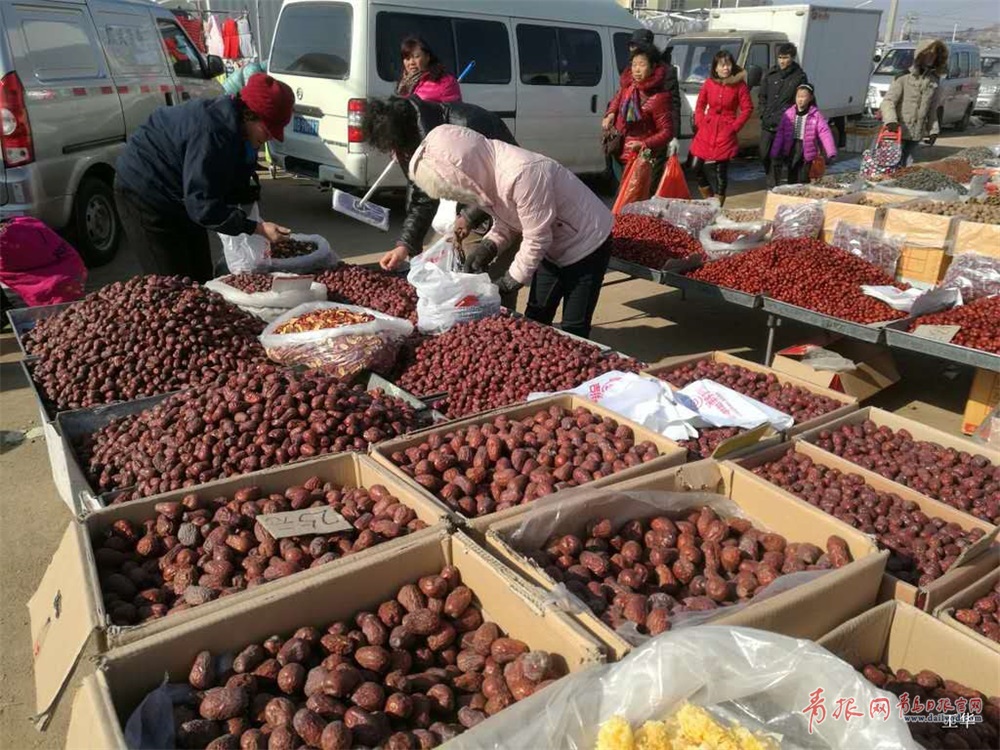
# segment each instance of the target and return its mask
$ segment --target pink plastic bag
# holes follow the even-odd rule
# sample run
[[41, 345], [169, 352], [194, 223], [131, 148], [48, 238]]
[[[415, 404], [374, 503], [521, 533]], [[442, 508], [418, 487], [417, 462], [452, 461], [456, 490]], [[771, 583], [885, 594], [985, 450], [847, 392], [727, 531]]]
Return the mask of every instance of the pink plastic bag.
[[30, 217], [18, 217], [0, 224], [0, 282], [14, 290], [29, 306], [46, 305], [75, 301], [83, 296], [87, 273], [82, 259], [72, 246], [40, 220]]

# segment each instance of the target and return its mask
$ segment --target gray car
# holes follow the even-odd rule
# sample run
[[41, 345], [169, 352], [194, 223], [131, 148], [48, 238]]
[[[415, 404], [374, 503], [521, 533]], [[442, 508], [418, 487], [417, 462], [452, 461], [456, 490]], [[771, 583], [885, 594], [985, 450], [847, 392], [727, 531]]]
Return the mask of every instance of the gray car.
[[992, 119], [1000, 119], [1000, 49], [982, 49], [980, 53], [981, 64], [980, 87], [975, 108], [975, 114]]
[[221, 95], [223, 89], [214, 78], [224, 72], [221, 59], [201, 54], [170, 12], [151, 3], [126, 0], [37, 0], [27, 5], [3, 0], [0, 4], [0, 143], [3, 155], [0, 176], [0, 219], [23, 215], [32, 215], [71, 235], [89, 266], [103, 265], [114, 258], [122, 233], [113, 198], [114, 164], [129, 135], [142, 125], [156, 107], [176, 105], [192, 97]]

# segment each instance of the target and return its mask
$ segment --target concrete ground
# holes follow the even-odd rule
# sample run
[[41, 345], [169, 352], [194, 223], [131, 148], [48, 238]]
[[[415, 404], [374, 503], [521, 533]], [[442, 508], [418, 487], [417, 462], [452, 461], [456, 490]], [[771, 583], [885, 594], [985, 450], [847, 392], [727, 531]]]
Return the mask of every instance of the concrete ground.
[[[15, 447], [0, 450], [0, 637], [0, 748], [62, 748], [75, 684], [69, 687], [45, 732], [36, 731], [28, 719], [36, 712], [27, 606], [71, 518], [68, 509], [58, 500], [51, 478], [44, 441], [30, 430], [38, 427], [39, 417], [32, 394], [21, 374], [19, 351], [11, 334], [0, 335], [0, 430], [28, 431], [29, 439]], [[596, 316], [593, 338], [650, 363], [721, 348], [756, 361], [763, 360], [766, 334], [763, 313], [695, 299], [683, 300], [677, 290], [609, 272]], [[370, 262], [391, 246], [394, 233], [384, 234], [331, 212], [329, 195], [301, 181], [285, 177], [264, 185], [263, 215], [299, 231], [325, 235], [338, 254], [353, 262]], [[877, 395], [871, 403], [957, 434], [973, 371], [927, 357], [898, 355], [901, 382]], [[1000, 127], [990, 126], [963, 134], [949, 133], [920, 155], [922, 160], [939, 158], [970, 146], [1000, 144]], [[95, 287], [136, 274], [139, 270], [126, 247], [112, 265], [91, 272], [89, 287]], [[733, 183], [729, 206], [758, 207], [764, 202], [761, 179]], [[805, 339], [816, 330], [788, 323], [778, 330], [777, 346], [786, 346]], [[399, 224], [402, 206], [392, 201], [394, 228]], [[82, 671], [93, 669], [86, 659]]]

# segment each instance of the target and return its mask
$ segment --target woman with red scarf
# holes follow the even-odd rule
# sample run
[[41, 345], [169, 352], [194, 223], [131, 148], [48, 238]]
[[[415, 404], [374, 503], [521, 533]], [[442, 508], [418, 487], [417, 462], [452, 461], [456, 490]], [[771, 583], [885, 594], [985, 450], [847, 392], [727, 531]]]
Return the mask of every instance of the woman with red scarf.
[[631, 56], [630, 76], [622, 75], [622, 86], [610, 103], [602, 125], [606, 131], [613, 126], [622, 138], [622, 152], [611, 158], [612, 169], [617, 180], [621, 179], [625, 167], [645, 149], [652, 151], [654, 166], [654, 184], [665, 160], [667, 147], [673, 137], [670, 93], [664, 90], [665, 66], [661, 65], [655, 48], [639, 46]]
[[406, 38], [401, 44], [402, 74], [396, 88], [396, 95], [401, 97], [418, 96], [422, 101], [445, 103], [461, 101], [461, 92], [457, 79], [447, 72], [434, 53], [423, 39], [414, 36]]

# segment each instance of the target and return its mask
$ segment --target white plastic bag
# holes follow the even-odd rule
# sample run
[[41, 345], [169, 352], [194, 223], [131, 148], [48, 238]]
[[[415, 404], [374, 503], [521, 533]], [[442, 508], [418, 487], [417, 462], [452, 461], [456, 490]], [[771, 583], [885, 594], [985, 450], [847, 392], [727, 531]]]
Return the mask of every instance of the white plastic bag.
[[317, 244], [317, 249], [305, 255], [289, 258], [271, 258], [269, 247], [265, 267], [269, 271], [282, 271], [292, 273], [309, 273], [335, 267], [341, 263], [340, 259], [333, 251], [328, 241], [320, 235], [292, 234], [290, 239], [302, 242], [311, 242]]
[[458, 256], [451, 244], [450, 237], [445, 236], [411, 261], [407, 280], [416, 289], [418, 298], [417, 305], [418, 329], [421, 333], [438, 334], [445, 332], [458, 323], [468, 322], [497, 314], [501, 307], [499, 291], [486, 274], [471, 274], [458, 271]]
[[954, 256], [941, 284], [942, 288], [952, 288], [960, 290], [963, 303], [968, 303], [981, 298], [1000, 294], [1000, 258], [989, 256], [974, 252], [966, 252]]
[[[647, 720], [663, 720], [686, 701], [711, 709], [751, 730], [779, 734], [782, 750], [810, 749], [853, 750], [918, 750], [906, 725], [895, 710], [896, 696], [876, 688], [851, 666], [812, 642], [741, 627], [708, 626], [663, 634], [614, 664], [597, 666], [563, 678], [550, 687], [514, 705], [449, 742], [450, 750], [480, 750], [516, 748], [559, 748], [563, 750], [593, 750], [601, 724], [618, 714], [637, 727]], [[839, 701], [849, 701], [864, 715], [849, 721], [832, 718]], [[809, 732], [809, 715], [805, 711], [817, 689], [825, 707]], [[885, 698], [892, 709], [886, 719], [869, 717], [871, 700]]]
[[[766, 221], [743, 223], [728, 222], [724, 224], [717, 218], [717, 222], [703, 228], [699, 235], [699, 240], [709, 260], [716, 260], [743, 252], [766, 243], [766, 238], [771, 223]], [[725, 242], [712, 239], [712, 233], [718, 230], [725, 231], [735, 230], [746, 234], [733, 242]]]
[[[393, 367], [400, 344], [413, 332], [413, 326], [408, 321], [386, 315], [377, 311], [361, 307], [329, 302], [314, 302], [301, 305], [281, 315], [267, 326], [259, 338], [269, 358], [281, 364], [320, 368], [344, 378], [352, 377], [366, 369], [385, 374]], [[335, 309], [371, 316], [370, 321], [340, 327], [290, 333], [277, 333], [278, 329], [289, 321], [311, 312]]]
[[784, 204], [777, 207], [772, 226], [772, 239], [817, 238], [823, 229], [824, 217], [824, 201], [819, 201], [800, 204]]
[[895, 277], [897, 265], [906, 239], [903, 235], [890, 235], [878, 229], [855, 225], [839, 220], [835, 227], [831, 244], [855, 255], [878, 267], [891, 277]]
[[703, 379], [691, 383], [676, 392], [677, 401], [698, 413], [699, 417], [713, 427], [738, 427], [744, 429], [752, 429], [766, 422], [778, 431], [786, 431], [794, 425], [793, 418], [765, 404], [711, 380]]
[[322, 301], [327, 300], [327, 287], [311, 279], [307, 280], [295, 274], [274, 273], [272, 284], [280, 279], [286, 279], [287, 288], [282, 288], [282, 282], [277, 282], [277, 287], [267, 292], [248, 293], [226, 283], [226, 277], [215, 278], [205, 284], [206, 288], [218, 293], [227, 301], [269, 322], [273, 320], [288, 310], [309, 302]]
[[680, 204], [694, 211], [698, 211], [702, 213], [714, 212], [713, 215], [718, 213], [721, 207], [718, 199], [714, 198], [703, 200], [688, 200], [654, 197], [644, 201], [639, 201], [628, 204], [622, 208], [621, 214], [633, 214], [649, 216], [669, 221], [669, 215], [675, 204]]
[[452, 233], [454, 224], [458, 213], [458, 205], [456, 201], [446, 199], [442, 199], [432, 221], [432, 227], [437, 234], [447, 236]]
[[[222, 246], [226, 263], [231, 273], [252, 273], [266, 269], [267, 264], [266, 257], [268, 246], [267, 240], [258, 235], [243, 234], [236, 236], [225, 235], [220, 233], [219, 236]], [[257, 222], [261, 220], [258, 204], [254, 203], [247, 212], [249, 219]]]

